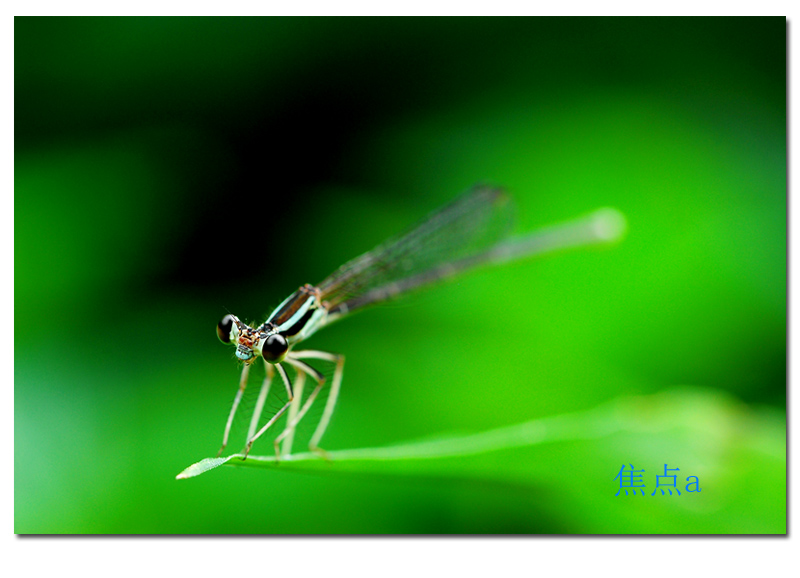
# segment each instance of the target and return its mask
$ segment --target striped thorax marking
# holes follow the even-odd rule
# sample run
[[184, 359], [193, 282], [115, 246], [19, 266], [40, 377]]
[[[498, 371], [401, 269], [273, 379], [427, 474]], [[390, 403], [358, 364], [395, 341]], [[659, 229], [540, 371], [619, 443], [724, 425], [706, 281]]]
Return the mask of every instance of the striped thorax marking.
[[320, 312], [325, 313], [321, 300], [320, 290], [310, 284], [306, 284], [289, 296], [270, 316], [266, 323], [275, 327], [275, 331], [288, 338], [294, 337], [303, 333], [303, 331], [315, 317], [319, 317]]

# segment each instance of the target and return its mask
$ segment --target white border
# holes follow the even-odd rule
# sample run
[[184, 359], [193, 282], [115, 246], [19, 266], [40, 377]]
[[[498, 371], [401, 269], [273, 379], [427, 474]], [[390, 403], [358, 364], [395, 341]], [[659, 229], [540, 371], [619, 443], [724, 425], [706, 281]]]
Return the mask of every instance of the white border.
[[[601, 537], [453, 538], [90, 538], [22, 538], [13, 536], [13, 460], [7, 460], [4, 518], [11, 527], [3, 546], [5, 570], [12, 576], [55, 576], [75, 572], [82, 576], [141, 576], [145, 571], [160, 576], [336, 576], [445, 576], [568, 575], [657, 577], [768, 575], [798, 566], [798, 547], [791, 538], [605, 538]], [[554, 2], [543, 5], [498, 0], [480, 5], [461, 2], [301, 2], [282, 4], [259, 2], [194, 3], [182, 2], [10, 2], [15, 15], [172, 15], [193, 13], [198, 15], [413, 14], [535, 14], [545, 15], [602, 14], [673, 15], [722, 15], [722, 9], [733, 15], [790, 15], [789, 2], [728, 3], [712, 2], [643, 3], [639, 2]], [[7, 275], [13, 268], [13, 188], [4, 198], [4, 260], [6, 303], [12, 301], [13, 281]], [[13, 340], [5, 331], [2, 351], [6, 354], [6, 440], [13, 439]], [[7, 102], [5, 119], [7, 151], [4, 157], [5, 183], [13, 183], [13, 90], [2, 91]], [[13, 18], [8, 18], [2, 35], [4, 79], [13, 79]], [[797, 234], [790, 234], [791, 271], [797, 271]], [[791, 222], [800, 222], [799, 203], [791, 203]], [[790, 359], [798, 359], [798, 339], [790, 340]], [[791, 284], [790, 303], [799, 304], [797, 283]], [[798, 306], [791, 307], [790, 325], [798, 327]], [[796, 394], [790, 397], [790, 417], [798, 415]], [[797, 482], [790, 477], [790, 495], [797, 496]]]

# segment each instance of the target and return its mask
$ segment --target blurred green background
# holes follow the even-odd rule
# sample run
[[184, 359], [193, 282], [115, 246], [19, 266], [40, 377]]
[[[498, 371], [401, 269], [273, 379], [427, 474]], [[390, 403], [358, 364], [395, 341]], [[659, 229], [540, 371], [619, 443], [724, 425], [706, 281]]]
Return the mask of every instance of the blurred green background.
[[[15, 18], [15, 533], [784, 533], [786, 529], [786, 24], [785, 18], [653, 19], [413, 18]], [[629, 235], [616, 247], [579, 250], [480, 271], [393, 304], [361, 313], [314, 336], [307, 346], [347, 354], [343, 391], [323, 446], [330, 450], [378, 446], [454, 432], [468, 433], [621, 403], [633, 408], [642, 427], [466, 458], [361, 470], [330, 462], [305, 472], [284, 464], [273, 470], [224, 467], [190, 480], [174, 480], [184, 466], [216, 454], [240, 370], [214, 332], [226, 310], [258, 322], [299, 284], [318, 282], [339, 265], [402, 229], [480, 180], [505, 185], [518, 202], [518, 232], [565, 220], [603, 206], [617, 206], [629, 219]], [[650, 497], [665, 464], [700, 478], [702, 493]], [[624, 463], [646, 471], [647, 496], [617, 496], [616, 475]], [[253, 452], [270, 454], [271, 443], [264, 440]]]

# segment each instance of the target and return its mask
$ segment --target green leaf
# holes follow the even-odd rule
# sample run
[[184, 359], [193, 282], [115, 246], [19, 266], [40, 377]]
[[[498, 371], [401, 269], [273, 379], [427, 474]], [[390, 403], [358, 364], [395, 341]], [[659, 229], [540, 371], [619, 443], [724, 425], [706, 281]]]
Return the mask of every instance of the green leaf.
[[[555, 471], [563, 478], [565, 469], [576, 465], [564, 462], [566, 453], [579, 463], [601, 462], [613, 476], [621, 463], [638, 462], [653, 472], [666, 461], [677, 460], [689, 474], [700, 468], [707, 477], [726, 470], [720, 456], [733, 451], [750, 451], [777, 461], [772, 466], [785, 473], [785, 433], [781, 416], [760, 416], [727, 395], [715, 391], [696, 388], [677, 388], [653, 395], [618, 398], [590, 410], [539, 419], [473, 434], [444, 436], [381, 447], [349, 449], [328, 452], [326, 460], [314, 453], [300, 453], [278, 459], [272, 455], [263, 456], [236, 454], [226, 457], [205, 459], [187, 468], [178, 475], [178, 479], [193, 477], [223, 465], [242, 467], [335, 472], [367, 472], [389, 474], [445, 474], [476, 478], [491, 478], [538, 484], [550, 481]], [[530, 449], [558, 442], [572, 442], [570, 452], [556, 452], [543, 456], [529, 455]], [[489, 461], [479, 458], [502, 452], [502, 458]], [[747, 434], [744, 441], [738, 432]]]

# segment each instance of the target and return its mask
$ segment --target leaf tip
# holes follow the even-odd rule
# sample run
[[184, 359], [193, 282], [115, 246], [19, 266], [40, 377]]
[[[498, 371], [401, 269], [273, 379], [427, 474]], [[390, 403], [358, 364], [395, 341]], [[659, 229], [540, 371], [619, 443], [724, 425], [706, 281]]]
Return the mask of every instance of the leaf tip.
[[197, 476], [211, 469], [213, 469], [227, 462], [231, 458], [230, 457], [216, 458], [207, 458], [188, 467], [181, 472], [176, 477], [176, 479], [184, 479]]

